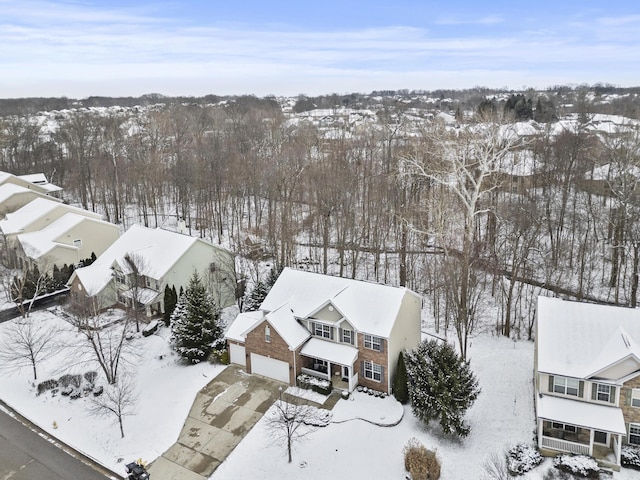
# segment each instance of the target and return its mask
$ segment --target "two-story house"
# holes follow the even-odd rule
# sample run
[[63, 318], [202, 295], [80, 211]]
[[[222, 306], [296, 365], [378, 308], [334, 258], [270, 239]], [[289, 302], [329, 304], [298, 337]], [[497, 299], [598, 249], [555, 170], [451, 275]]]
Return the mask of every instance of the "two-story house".
[[138, 303], [137, 308], [143, 308], [148, 316], [164, 313], [164, 287], [186, 288], [194, 271], [198, 273], [221, 307], [226, 307], [235, 303], [236, 280], [234, 255], [225, 249], [198, 238], [157, 228], [153, 229], [134, 224], [89, 266], [75, 270], [68, 282], [73, 307], [93, 313], [114, 306], [132, 306], [133, 302]]
[[567, 452], [593, 456], [600, 464], [618, 469], [620, 465], [621, 444], [627, 443], [640, 445], [640, 312], [636, 309], [566, 301], [541, 296], [538, 300], [535, 354], [535, 390], [538, 446], [543, 453]]
[[407, 288], [400, 288], [285, 268], [261, 305], [260, 310], [240, 314], [230, 326], [226, 333], [232, 363], [245, 366], [248, 372], [265, 376], [293, 385], [298, 375], [304, 373], [332, 381], [335, 387], [350, 391], [360, 384], [390, 394], [400, 351], [414, 349], [421, 340], [421, 297]]

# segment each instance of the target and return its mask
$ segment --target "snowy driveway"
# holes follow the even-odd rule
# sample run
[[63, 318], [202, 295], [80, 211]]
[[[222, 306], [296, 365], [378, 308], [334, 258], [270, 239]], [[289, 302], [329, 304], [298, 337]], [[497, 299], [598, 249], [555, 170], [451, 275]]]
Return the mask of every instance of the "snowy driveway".
[[208, 478], [218, 466], [238, 444], [269, 408], [278, 397], [280, 386], [287, 388], [284, 384], [262, 377], [247, 374], [239, 367], [229, 366], [210, 383], [198, 393], [176, 443], [150, 465], [149, 471], [153, 480], [202, 480]]

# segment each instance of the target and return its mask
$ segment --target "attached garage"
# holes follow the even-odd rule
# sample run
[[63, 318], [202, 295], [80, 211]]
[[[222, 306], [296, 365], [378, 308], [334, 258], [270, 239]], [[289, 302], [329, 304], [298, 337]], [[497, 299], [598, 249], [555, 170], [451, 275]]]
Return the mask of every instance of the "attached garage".
[[231, 363], [240, 365], [246, 367], [246, 353], [244, 345], [240, 345], [233, 343], [229, 343], [229, 347], [230, 361]]
[[289, 368], [289, 364], [286, 362], [253, 353], [251, 353], [251, 373], [260, 375], [274, 379], [288, 384], [290, 381]]

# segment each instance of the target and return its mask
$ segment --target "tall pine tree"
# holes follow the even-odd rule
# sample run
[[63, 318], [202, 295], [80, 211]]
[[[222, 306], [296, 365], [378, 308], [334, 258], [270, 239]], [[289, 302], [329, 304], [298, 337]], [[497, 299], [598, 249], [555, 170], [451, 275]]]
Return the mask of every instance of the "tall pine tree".
[[453, 346], [448, 343], [441, 343], [433, 340], [423, 342], [415, 349], [405, 355], [405, 361], [408, 377], [409, 394], [414, 414], [427, 424], [432, 420], [438, 420], [445, 434], [454, 433], [460, 436], [467, 436], [470, 431], [469, 426], [464, 424], [463, 417], [467, 409], [474, 403], [480, 392], [477, 380], [470, 368], [468, 362], [463, 360], [456, 352]]
[[222, 336], [222, 329], [219, 324], [220, 310], [212, 296], [206, 289], [198, 274], [194, 272], [185, 293], [181, 295], [171, 316], [172, 340], [179, 355], [191, 363], [197, 363], [206, 359]]

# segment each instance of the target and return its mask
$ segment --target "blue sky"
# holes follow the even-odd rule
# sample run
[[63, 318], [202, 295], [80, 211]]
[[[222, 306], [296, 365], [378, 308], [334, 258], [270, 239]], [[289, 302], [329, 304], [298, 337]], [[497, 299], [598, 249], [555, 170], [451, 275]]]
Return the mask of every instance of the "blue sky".
[[413, 89], [466, 88], [477, 86], [518, 88], [601, 82], [624, 86], [640, 85], [640, 3], [635, 0], [538, 0], [533, 2], [461, 0], [318, 1], [238, 0], [125, 1], [57, 0], [0, 0], [0, 97], [48, 96], [139, 95], [152, 92], [170, 95], [238, 94], [283, 95], [364, 92], [383, 89]]

